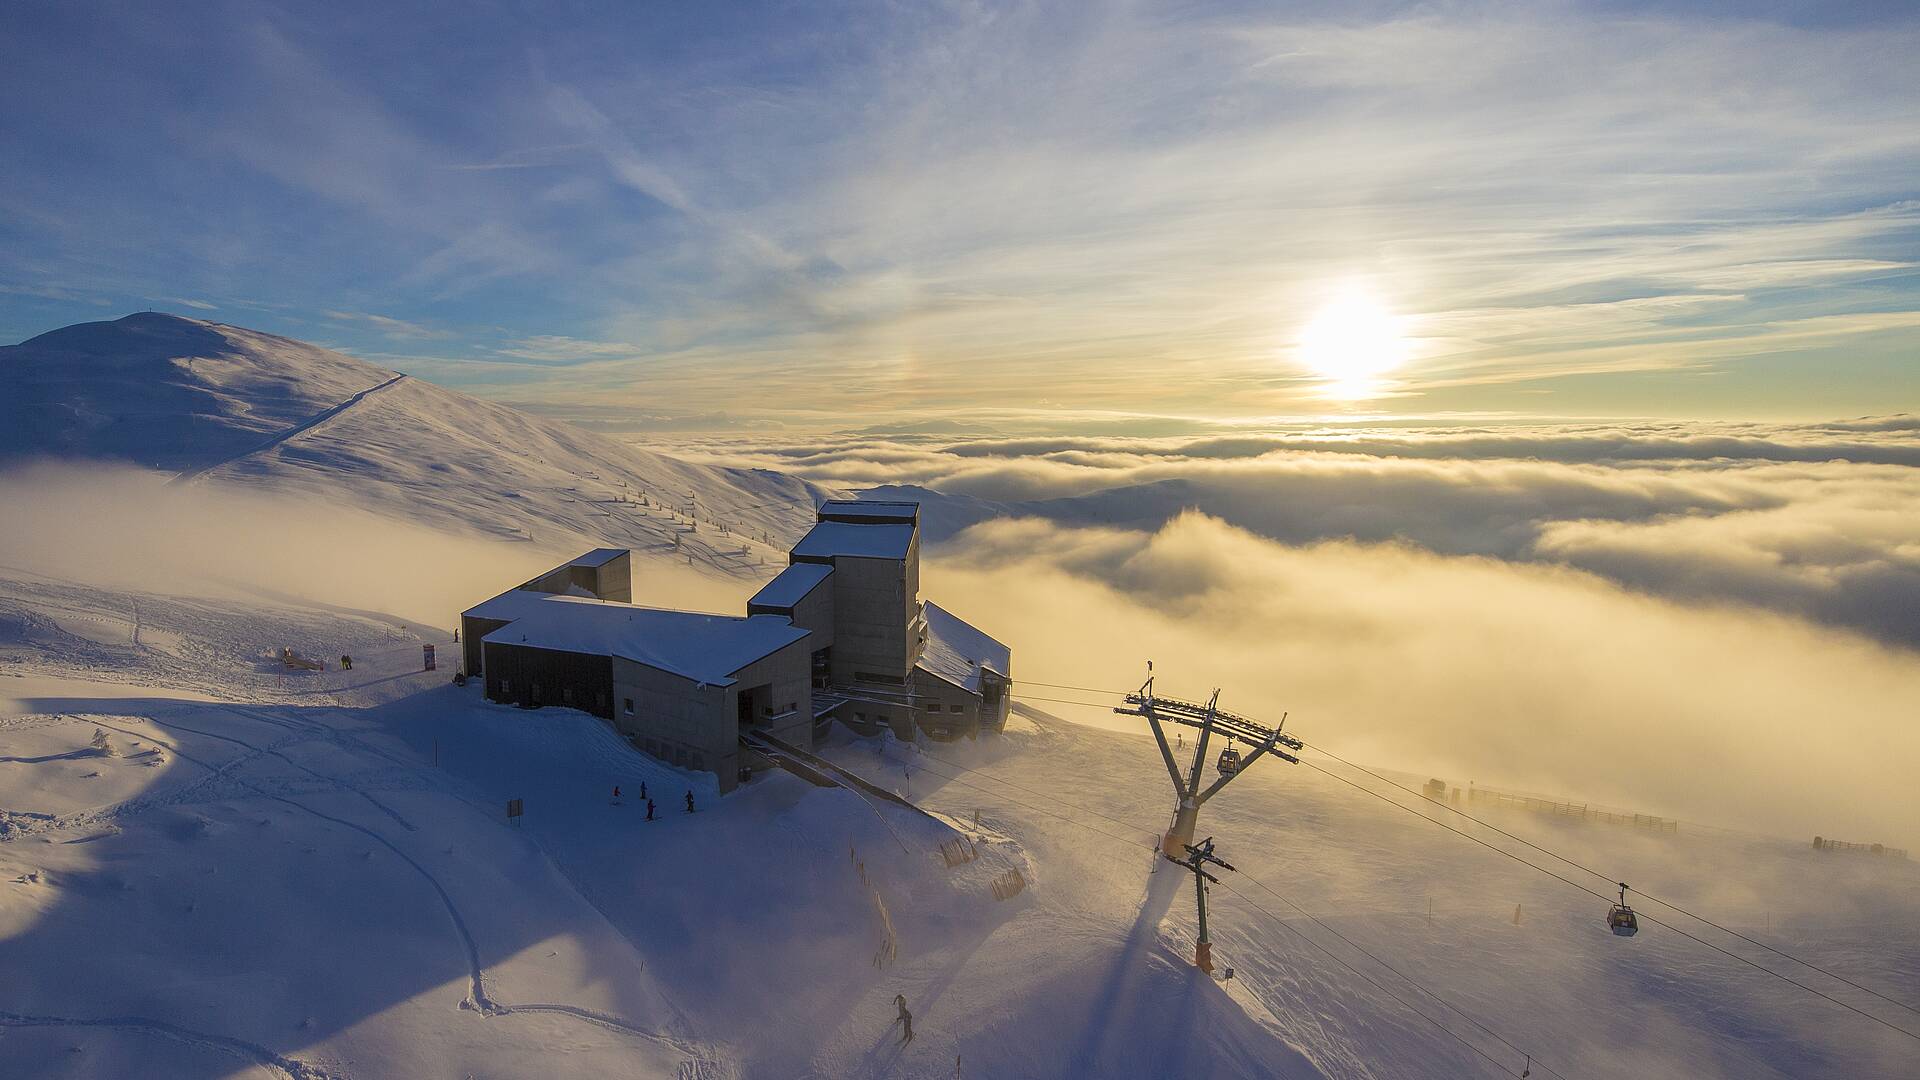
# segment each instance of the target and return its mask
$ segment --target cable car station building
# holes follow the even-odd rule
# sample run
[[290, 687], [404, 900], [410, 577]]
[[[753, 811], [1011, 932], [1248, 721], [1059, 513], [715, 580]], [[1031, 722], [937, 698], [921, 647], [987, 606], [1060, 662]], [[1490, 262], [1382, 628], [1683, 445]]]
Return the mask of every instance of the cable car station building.
[[606, 718], [638, 748], [681, 767], [716, 773], [722, 791], [731, 790], [755, 754], [740, 747], [740, 734], [757, 730], [808, 750], [836, 717], [862, 735], [890, 728], [898, 737], [949, 740], [1004, 729], [1010, 703], [1010, 650], [952, 613], [919, 598], [918, 504], [850, 501], [822, 504], [813, 527], [790, 552], [790, 565], [749, 600], [744, 618], [653, 608], [632, 603], [630, 553], [615, 548], [593, 551], [462, 613], [464, 671], [481, 679], [489, 700], [532, 708], [559, 704]]

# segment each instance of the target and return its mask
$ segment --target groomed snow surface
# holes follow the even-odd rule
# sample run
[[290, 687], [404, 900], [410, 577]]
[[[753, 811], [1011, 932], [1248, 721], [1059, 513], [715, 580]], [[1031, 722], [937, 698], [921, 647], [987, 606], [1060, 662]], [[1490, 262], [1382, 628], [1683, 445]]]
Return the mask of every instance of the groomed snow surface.
[[[1222, 983], [1187, 966], [1194, 931], [1192, 881], [1147, 849], [1170, 809], [1165, 777], [1150, 740], [1023, 713], [1002, 739], [925, 747], [840, 736], [826, 752], [959, 826], [775, 773], [720, 802], [704, 774], [684, 774], [628, 750], [603, 723], [576, 711], [498, 707], [420, 667], [420, 642], [451, 640], [372, 615], [120, 593], [8, 571], [0, 590], [0, 1075], [12, 1077], [974, 1077], [1083, 1076], [1473, 1077], [1504, 1074], [1390, 997], [1390, 989], [1518, 1074], [1522, 1057], [1332, 936], [1334, 929], [1414, 978], [1564, 1077], [1900, 1077], [1920, 1074], [1917, 1044], [1652, 926], [1630, 941], [1608, 935], [1591, 898], [1306, 769], [1263, 762], [1206, 809], [1201, 824], [1238, 868], [1212, 896], [1217, 957], [1238, 976]], [[1920, 904], [1913, 865], [1819, 854], [1800, 843], [1695, 829], [1657, 836], [1510, 813], [1499, 824], [1909, 1001], [1920, 986]], [[354, 667], [294, 674], [265, 658], [283, 644]], [[938, 849], [966, 833], [980, 858], [949, 868]], [[1002, 902], [992, 886], [1016, 870], [1027, 889]], [[913, 1011], [914, 1041], [902, 1043], [895, 995]], [[525, 800], [518, 827], [503, 817], [507, 798]], [[659, 820], [645, 822], [644, 782]]]

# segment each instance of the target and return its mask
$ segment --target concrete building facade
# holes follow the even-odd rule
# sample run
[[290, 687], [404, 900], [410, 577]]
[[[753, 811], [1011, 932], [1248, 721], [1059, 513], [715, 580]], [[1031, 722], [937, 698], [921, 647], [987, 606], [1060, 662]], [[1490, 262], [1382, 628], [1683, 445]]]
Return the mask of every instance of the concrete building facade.
[[891, 728], [901, 738], [955, 739], [1004, 729], [1010, 702], [1010, 650], [945, 609], [919, 598], [918, 504], [837, 500], [820, 506], [815, 526], [792, 549], [789, 566], [748, 600], [746, 616], [725, 616], [645, 607], [632, 603], [630, 554], [616, 549], [596, 549], [462, 613], [464, 673], [479, 678], [489, 700], [529, 708], [569, 706], [608, 720], [637, 748], [682, 768], [714, 772], [726, 792], [758, 756], [742, 748], [741, 735], [760, 731], [808, 749], [834, 718], [867, 735]]
[[837, 719], [863, 735], [889, 729], [907, 740], [920, 733], [941, 740], [1003, 730], [1010, 705], [1010, 650], [951, 613], [919, 598], [919, 506], [913, 502], [829, 501], [819, 508], [815, 525], [790, 552], [790, 565], [749, 602], [748, 611], [784, 615], [809, 628], [832, 626], [829, 648], [815, 654], [816, 717]]

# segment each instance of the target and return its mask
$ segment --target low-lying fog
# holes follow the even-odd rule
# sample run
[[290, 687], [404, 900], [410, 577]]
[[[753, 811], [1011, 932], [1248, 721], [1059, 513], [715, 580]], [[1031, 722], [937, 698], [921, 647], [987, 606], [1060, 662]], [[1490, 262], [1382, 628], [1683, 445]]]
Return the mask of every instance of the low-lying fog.
[[[1289, 710], [1291, 731], [1350, 758], [1380, 766], [1785, 835], [1920, 845], [1920, 800], [1909, 771], [1920, 752], [1920, 469], [1895, 461], [1920, 444], [1920, 421], [1890, 420], [1692, 435], [1661, 429], [1127, 439], [972, 440], [856, 437], [790, 447], [709, 446], [708, 457], [777, 467], [848, 488], [910, 483], [927, 503], [923, 593], [1010, 643], [1028, 696], [1090, 701], [1089, 710], [1049, 701], [1050, 710], [1097, 719], [1110, 700], [1039, 683], [1115, 689], [1137, 686], [1153, 659], [1163, 692], [1200, 696], [1218, 685], [1226, 707], [1270, 720]], [[0, 477], [0, 564], [161, 593], [225, 589], [384, 612], [450, 627], [459, 610], [571, 553], [434, 533], [333, 505], [164, 483], [141, 470], [41, 466]], [[668, 560], [636, 562], [636, 600], [737, 613], [754, 585], [704, 576]]]

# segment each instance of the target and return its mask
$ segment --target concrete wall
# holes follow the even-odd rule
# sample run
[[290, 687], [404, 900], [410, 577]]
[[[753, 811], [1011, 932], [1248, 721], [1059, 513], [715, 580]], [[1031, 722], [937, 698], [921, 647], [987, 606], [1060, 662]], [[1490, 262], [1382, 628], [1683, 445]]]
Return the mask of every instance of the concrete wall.
[[983, 690], [983, 700], [979, 713], [981, 732], [1000, 733], [1004, 731], [1010, 713], [1011, 699], [1011, 682], [992, 675], [986, 675]]
[[918, 709], [917, 719], [920, 729], [933, 739], [947, 741], [977, 733], [981, 715], [980, 700], [976, 695], [916, 667], [914, 674], [914, 687]]
[[909, 626], [917, 613], [917, 596], [905, 571], [915, 560], [906, 561], [839, 556], [834, 559], [833, 590], [834, 633], [832, 665], [834, 683], [857, 684], [857, 673], [875, 673], [892, 677], [888, 685], [904, 690], [914, 657], [914, 646], [908, 637]]
[[813, 743], [811, 718], [810, 641], [802, 640], [735, 672], [736, 686], [729, 691], [729, 703], [736, 711], [728, 713], [737, 719], [738, 695], [760, 686], [769, 687], [763, 704], [771, 707], [776, 716], [768, 718], [763, 709], [756, 710], [754, 725], [800, 747], [810, 749]]
[[808, 630], [812, 636], [811, 649], [816, 651], [831, 647], [834, 641], [834, 581], [836, 573], [819, 582], [797, 603], [789, 607], [748, 603], [747, 614], [773, 614], [788, 617], [795, 626]]
[[618, 730], [637, 741], [639, 748], [676, 766], [715, 773], [722, 793], [735, 788], [741, 760], [738, 703], [741, 694], [766, 685], [767, 699], [779, 713], [791, 703], [793, 712], [768, 724], [767, 731], [803, 746], [811, 746], [810, 648], [805, 638], [738, 671], [734, 687], [700, 686], [688, 678], [617, 657], [612, 659], [613, 719]]
[[585, 590], [599, 599], [631, 603], [631, 552], [624, 552], [597, 567], [563, 564], [523, 584], [521, 589], [550, 594], [564, 594], [573, 589]]
[[628, 603], [632, 603], [631, 564], [631, 552], [624, 552], [618, 556], [592, 571], [592, 582], [587, 586], [599, 599]]

